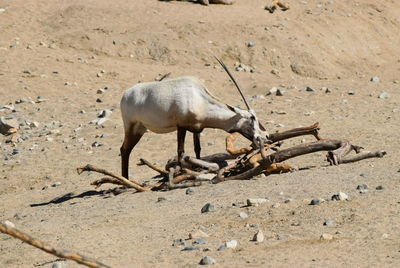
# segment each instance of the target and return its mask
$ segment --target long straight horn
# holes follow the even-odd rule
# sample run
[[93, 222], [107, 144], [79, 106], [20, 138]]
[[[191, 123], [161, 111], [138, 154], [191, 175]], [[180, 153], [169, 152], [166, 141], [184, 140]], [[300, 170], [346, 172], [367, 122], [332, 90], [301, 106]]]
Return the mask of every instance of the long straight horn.
[[227, 73], [231, 79], [238, 90], [248, 110], [252, 110], [251, 109], [240, 87], [236, 81], [233, 76], [230, 72], [225, 64], [220, 60], [216, 57], [214, 56], [215, 58], [220, 64]]

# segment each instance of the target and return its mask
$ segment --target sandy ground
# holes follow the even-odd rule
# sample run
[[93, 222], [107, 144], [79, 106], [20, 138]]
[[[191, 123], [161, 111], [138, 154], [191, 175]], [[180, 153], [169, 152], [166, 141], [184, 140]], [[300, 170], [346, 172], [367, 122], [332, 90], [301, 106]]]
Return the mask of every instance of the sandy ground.
[[[217, 261], [216, 267], [400, 267], [400, 171], [399, 135], [400, 125], [400, 4], [397, 0], [321, 1], [289, 1], [291, 9], [271, 14], [263, 8], [269, 1], [239, 0], [232, 6], [216, 5], [204, 6], [188, 2], [163, 2], [151, 0], [121, 1], [28, 1], [0, 1], [0, 105], [13, 105], [15, 110], [1, 109], [0, 115], [16, 118], [20, 124], [20, 142], [7, 143], [8, 137], [0, 135], [0, 221], [9, 220], [18, 228], [54, 246], [79, 252], [97, 259], [113, 267], [196, 267], [203, 256], [210, 256]], [[214, 59], [214, 55], [223, 59], [232, 71], [238, 62], [250, 67], [254, 72], [234, 72], [262, 122], [272, 132], [321, 122], [321, 136], [329, 138], [345, 138], [369, 150], [385, 150], [389, 154], [382, 159], [375, 159], [334, 167], [327, 166], [324, 152], [290, 160], [291, 164], [301, 167], [313, 165], [313, 169], [237, 182], [229, 182], [198, 187], [193, 195], [185, 195], [185, 189], [166, 192], [126, 193], [115, 196], [101, 192], [112, 187], [105, 185], [95, 191], [89, 182], [102, 177], [97, 174], [76, 175], [76, 167], [89, 163], [120, 173], [119, 149], [124, 134], [118, 104], [125, 89], [141, 81], [152, 81], [160, 74], [171, 72], [171, 76], [192, 75], [200, 77], [214, 94], [230, 104], [243, 106], [236, 91]], [[135, 148], [131, 160], [130, 174], [138, 181], [151, 181], [156, 174], [147, 168], [134, 166], [140, 156], [160, 166], [176, 153], [176, 133], [160, 135], [147, 133]], [[51, 267], [57, 258], [2, 234], [0, 238], [0, 267]], [[207, 128], [202, 137], [203, 155], [224, 151], [225, 133]], [[184, 246], [171, 246], [175, 239], [184, 238], [186, 245], [192, 245], [187, 234], [200, 229], [210, 235], [197, 251], [180, 251]], [[329, 197], [340, 191], [347, 193], [350, 200], [326, 202], [316, 206], [309, 206], [310, 199]], [[110, 109], [114, 112], [102, 128], [91, 123], [101, 109]], [[244, 207], [246, 198], [267, 198], [271, 201], [258, 207]], [[237, 248], [217, 251], [219, 246], [230, 240], [238, 240]], [[216, 212], [200, 214], [201, 207], [209, 202], [216, 204]], [[259, 228], [267, 237], [261, 244], [250, 241]], [[273, 87], [289, 90], [282, 96], [265, 95]], [[368, 184], [369, 192], [361, 195], [355, 188], [362, 183]], [[333, 234], [333, 240], [320, 240], [322, 234]], [[60, 260], [70, 267], [79, 267], [75, 262]], [[186, 152], [194, 155], [189, 137]], [[301, 143], [303, 139], [294, 139], [285, 146]], [[333, 221], [332, 227], [322, 225], [327, 218]], [[385, 99], [377, 98], [383, 91], [390, 95]], [[370, 82], [372, 76], [379, 76], [380, 82]], [[249, 217], [245, 220], [238, 216], [245, 211]], [[95, 140], [103, 146], [91, 147]], [[315, 92], [303, 91], [309, 85]], [[96, 91], [108, 87], [101, 95]], [[37, 102], [38, 95], [46, 101]], [[270, 113], [277, 110], [287, 114]]]

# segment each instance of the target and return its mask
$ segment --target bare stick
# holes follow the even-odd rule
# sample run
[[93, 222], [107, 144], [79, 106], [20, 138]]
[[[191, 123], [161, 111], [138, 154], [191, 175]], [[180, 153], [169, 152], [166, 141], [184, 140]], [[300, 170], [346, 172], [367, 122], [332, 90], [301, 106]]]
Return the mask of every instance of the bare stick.
[[105, 175], [113, 177], [117, 179], [126, 186], [130, 188], [133, 188], [140, 192], [144, 191], [148, 191], [152, 189], [148, 187], [145, 187], [134, 181], [129, 180], [121, 176], [117, 175], [114, 174], [104, 169], [101, 169], [88, 164], [86, 166], [78, 168], [77, 169], [78, 174], [80, 174], [85, 171], [92, 171], [104, 174]]
[[280, 141], [291, 138], [300, 136], [309, 135], [313, 135], [317, 140], [321, 140], [321, 137], [320, 137], [318, 132], [319, 128], [319, 122], [316, 122], [316, 123], [310, 126], [306, 127], [297, 128], [282, 132], [278, 132], [276, 133], [270, 134], [269, 139], [274, 142]]
[[214, 163], [210, 163], [203, 160], [194, 158], [187, 156], [186, 156], [184, 160], [189, 163], [195, 166], [202, 167], [200, 168], [206, 169], [210, 171], [216, 172], [220, 169], [218, 165], [219, 164]]
[[96, 189], [97, 188], [98, 188], [103, 184], [109, 183], [119, 185], [124, 185], [124, 186], [126, 185], [119, 180], [115, 178], [111, 177], [105, 177], [98, 180], [92, 182], [91, 185], [94, 185]]
[[160, 168], [159, 168], [152, 164], [148, 161], [142, 158], [140, 158], [139, 160], [140, 162], [136, 165], [142, 166], [140, 165], [145, 165], [161, 174], [162, 175], [166, 176], [167, 174], [168, 176], [168, 172]]
[[0, 232], [7, 234], [21, 240], [26, 243], [58, 257], [72, 260], [78, 263], [89, 267], [96, 268], [110, 268], [110, 266], [101, 263], [97, 261], [77, 253], [70, 252], [65, 250], [60, 250], [52, 247], [40, 241], [35, 239], [27, 234], [24, 233], [14, 228], [0, 222]]
[[167, 78], [171, 75], [171, 72], [169, 72], [163, 75], [159, 78], [156, 79], [156, 81], [160, 81], [159, 82]]
[[387, 154], [385, 151], [381, 150], [381, 151], [370, 152], [368, 153], [355, 155], [355, 156], [345, 158], [340, 160], [339, 163], [340, 164], [350, 163], [355, 162], [366, 159], [371, 158], [381, 158]]

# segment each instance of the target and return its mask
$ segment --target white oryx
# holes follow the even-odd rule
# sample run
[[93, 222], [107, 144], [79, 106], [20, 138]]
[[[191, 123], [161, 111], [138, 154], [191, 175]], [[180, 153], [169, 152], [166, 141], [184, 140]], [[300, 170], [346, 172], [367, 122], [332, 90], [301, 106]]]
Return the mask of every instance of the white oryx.
[[196, 157], [200, 159], [200, 134], [204, 128], [215, 128], [224, 130], [230, 133], [238, 132], [255, 144], [268, 142], [268, 134], [259, 122], [254, 112], [248, 105], [240, 89], [224, 64], [220, 62], [237, 87], [244, 100], [248, 110], [241, 109], [222, 103], [210, 94], [204, 85], [195, 77], [187, 76], [155, 82], [140, 83], [127, 90], [124, 94], [120, 103], [125, 133], [124, 141], [121, 147], [122, 176], [128, 178], [129, 157], [132, 150], [147, 130], [157, 133], [168, 133], [177, 130], [178, 148], [178, 161], [181, 162], [184, 152], [184, 144], [186, 131], [192, 132]]

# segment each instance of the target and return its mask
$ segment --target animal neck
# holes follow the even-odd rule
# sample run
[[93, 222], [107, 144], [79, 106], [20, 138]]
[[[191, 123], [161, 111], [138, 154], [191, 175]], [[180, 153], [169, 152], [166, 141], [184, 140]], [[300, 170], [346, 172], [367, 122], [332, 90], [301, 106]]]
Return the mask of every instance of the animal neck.
[[207, 112], [207, 116], [206, 127], [211, 128], [215, 128], [224, 130], [228, 132], [230, 132], [237, 125], [238, 121], [238, 117], [236, 113], [232, 111], [224, 104], [219, 104], [219, 103], [210, 106]]

